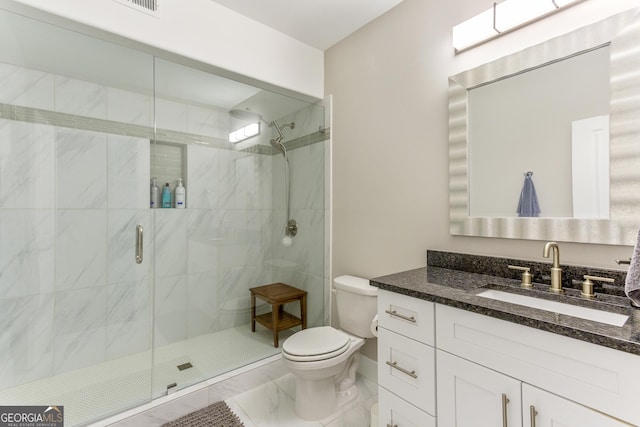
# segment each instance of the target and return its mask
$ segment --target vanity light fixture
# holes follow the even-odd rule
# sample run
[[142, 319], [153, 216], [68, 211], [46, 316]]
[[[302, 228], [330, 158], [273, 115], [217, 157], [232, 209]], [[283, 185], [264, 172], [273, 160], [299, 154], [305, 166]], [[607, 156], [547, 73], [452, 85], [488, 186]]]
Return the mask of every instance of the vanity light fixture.
[[234, 131], [229, 133], [229, 142], [238, 143], [247, 139], [255, 136], [260, 134], [260, 122], [253, 122]]
[[501, 2], [494, 2], [491, 8], [453, 27], [453, 47], [457, 53], [468, 49], [534, 22], [573, 5], [585, 0], [505, 0]]

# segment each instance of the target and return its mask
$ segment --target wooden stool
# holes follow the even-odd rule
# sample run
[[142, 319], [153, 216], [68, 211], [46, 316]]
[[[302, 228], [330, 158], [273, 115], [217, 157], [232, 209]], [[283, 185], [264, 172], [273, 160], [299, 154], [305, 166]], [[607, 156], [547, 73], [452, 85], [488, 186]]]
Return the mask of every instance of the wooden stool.
[[[279, 331], [285, 330], [300, 325], [305, 330], [307, 326], [306, 311], [306, 300], [307, 292], [293, 287], [283, 283], [275, 283], [257, 287], [251, 288], [252, 332], [255, 332], [256, 321], [273, 331], [274, 347], [279, 347], [278, 336]], [[272, 312], [256, 316], [256, 297], [260, 298], [268, 303], [272, 305]], [[301, 316], [298, 318], [283, 310], [283, 305], [295, 301], [300, 301], [300, 310]]]

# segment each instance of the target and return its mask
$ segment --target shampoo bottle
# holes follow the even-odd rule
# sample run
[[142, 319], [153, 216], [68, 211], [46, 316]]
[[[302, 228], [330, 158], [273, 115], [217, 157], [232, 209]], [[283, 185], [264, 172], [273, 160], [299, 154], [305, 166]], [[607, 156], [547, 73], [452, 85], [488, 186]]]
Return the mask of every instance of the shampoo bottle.
[[153, 177], [151, 182], [150, 191], [150, 208], [159, 208], [160, 206], [160, 192], [159, 188], [157, 184], [157, 178]]
[[176, 188], [175, 191], [175, 208], [185, 208], [186, 190], [184, 186], [183, 187], [182, 179], [178, 179], [178, 183]]
[[169, 183], [166, 183], [163, 189], [162, 198], [162, 208], [171, 208], [172, 204], [171, 202], [172, 198], [172, 192]]

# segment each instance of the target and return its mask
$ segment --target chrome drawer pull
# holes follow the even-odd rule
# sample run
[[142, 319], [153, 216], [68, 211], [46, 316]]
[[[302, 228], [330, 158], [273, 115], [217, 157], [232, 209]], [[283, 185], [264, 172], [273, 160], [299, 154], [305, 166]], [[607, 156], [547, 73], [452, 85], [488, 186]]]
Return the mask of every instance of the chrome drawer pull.
[[531, 405], [530, 408], [530, 426], [532, 427], [536, 427], [536, 415], [538, 414], [535, 408], [535, 406]]
[[392, 424], [394, 425], [388, 424], [387, 423], [386, 427], [398, 427], [397, 424]]
[[397, 365], [397, 362], [394, 362], [386, 361], [386, 364], [415, 379], [417, 379], [417, 374], [416, 376], [415, 371], [409, 371]]
[[386, 313], [392, 316], [397, 317], [404, 320], [414, 323], [416, 323], [416, 319], [413, 316], [409, 317], [402, 315], [398, 313], [394, 310], [385, 310]]
[[509, 403], [509, 399], [505, 393], [502, 393], [502, 411], [503, 423], [503, 427], [508, 427], [507, 416], [507, 404]]

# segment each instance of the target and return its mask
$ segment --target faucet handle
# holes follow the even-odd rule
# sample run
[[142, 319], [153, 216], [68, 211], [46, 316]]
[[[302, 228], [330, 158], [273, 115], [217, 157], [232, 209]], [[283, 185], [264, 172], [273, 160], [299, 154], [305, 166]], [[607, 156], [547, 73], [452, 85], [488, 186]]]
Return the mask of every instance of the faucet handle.
[[526, 288], [531, 288], [532, 286], [532, 276], [530, 272], [530, 268], [529, 267], [525, 267], [512, 265], [508, 265], [508, 268], [514, 270], [522, 271], [522, 278], [521, 287]]
[[594, 289], [593, 280], [611, 283], [615, 282], [615, 280], [611, 278], [599, 277], [600, 276], [583, 275], [584, 280], [582, 283], [582, 290], [581, 295], [586, 298], [594, 298], [595, 296]]

